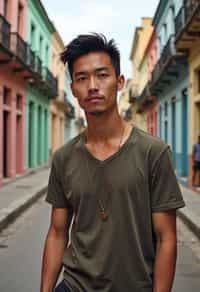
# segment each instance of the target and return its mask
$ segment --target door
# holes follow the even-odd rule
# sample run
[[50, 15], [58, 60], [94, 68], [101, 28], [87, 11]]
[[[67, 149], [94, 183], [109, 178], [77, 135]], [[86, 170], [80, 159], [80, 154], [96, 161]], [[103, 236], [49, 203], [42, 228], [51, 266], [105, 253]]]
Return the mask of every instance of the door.
[[174, 164], [175, 166], [176, 164], [176, 103], [174, 99], [172, 102], [172, 153]]
[[180, 175], [184, 176], [187, 176], [188, 174], [188, 136], [188, 98], [187, 93], [185, 90], [182, 94], [182, 130], [183, 128], [182, 135], [182, 174]]

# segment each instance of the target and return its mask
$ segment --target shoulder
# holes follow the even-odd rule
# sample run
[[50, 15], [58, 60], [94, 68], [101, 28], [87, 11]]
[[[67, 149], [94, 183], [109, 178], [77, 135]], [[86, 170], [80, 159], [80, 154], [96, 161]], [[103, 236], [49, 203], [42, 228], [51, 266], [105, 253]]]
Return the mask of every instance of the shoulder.
[[152, 135], [138, 128], [136, 128], [135, 135], [135, 147], [138, 158], [140, 157], [140, 160], [146, 163], [152, 170], [159, 160], [162, 159], [163, 155], [167, 155], [165, 156], [167, 157], [171, 156], [170, 146], [164, 142], [159, 138]]
[[53, 155], [53, 163], [60, 166], [66, 162], [71, 156], [72, 153], [76, 146], [79, 142], [81, 137], [81, 134], [79, 134], [68, 142], [56, 150]]
[[170, 148], [171, 147], [159, 138], [154, 136], [136, 127], [136, 143], [140, 149], [146, 153], [151, 154], [156, 156], [160, 154], [164, 151]]

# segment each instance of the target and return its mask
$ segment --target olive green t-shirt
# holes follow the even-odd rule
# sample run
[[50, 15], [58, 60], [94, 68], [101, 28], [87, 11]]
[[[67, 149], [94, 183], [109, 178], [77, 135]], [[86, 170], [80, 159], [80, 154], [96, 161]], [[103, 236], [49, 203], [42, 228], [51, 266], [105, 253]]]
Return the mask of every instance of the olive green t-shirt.
[[[169, 146], [165, 144], [160, 140], [134, 127], [128, 139], [118, 152], [103, 161], [96, 159], [85, 147], [83, 133], [55, 152], [53, 159], [46, 200], [57, 208], [68, 208], [70, 214], [75, 214], [72, 226], [70, 243], [65, 250], [63, 260], [65, 281], [72, 291], [87, 292], [152, 292], [153, 271], [155, 256], [155, 237], [152, 224], [152, 213], [165, 211], [171, 209], [176, 209], [184, 206], [184, 202], [174, 173]], [[105, 222], [101, 218], [100, 213], [102, 205], [108, 214], [108, 218]]]

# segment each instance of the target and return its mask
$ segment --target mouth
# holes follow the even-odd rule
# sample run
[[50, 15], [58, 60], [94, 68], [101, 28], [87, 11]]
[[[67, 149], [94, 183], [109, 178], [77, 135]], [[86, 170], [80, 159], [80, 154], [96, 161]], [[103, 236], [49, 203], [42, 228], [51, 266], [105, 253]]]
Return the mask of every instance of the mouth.
[[102, 101], [105, 99], [103, 97], [97, 96], [93, 96], [88, 98], [87, 97], [86, 102], [94, 103], [97, 103]]

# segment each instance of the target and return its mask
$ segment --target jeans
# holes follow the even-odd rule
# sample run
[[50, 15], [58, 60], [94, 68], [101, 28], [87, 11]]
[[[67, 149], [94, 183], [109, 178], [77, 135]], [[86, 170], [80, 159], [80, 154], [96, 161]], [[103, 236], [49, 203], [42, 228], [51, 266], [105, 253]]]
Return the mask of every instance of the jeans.
[[63, 279], [56, 287], [54, 291], [57, 292], [70, 292], [69, 288], [67, 287]]

